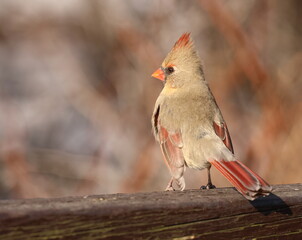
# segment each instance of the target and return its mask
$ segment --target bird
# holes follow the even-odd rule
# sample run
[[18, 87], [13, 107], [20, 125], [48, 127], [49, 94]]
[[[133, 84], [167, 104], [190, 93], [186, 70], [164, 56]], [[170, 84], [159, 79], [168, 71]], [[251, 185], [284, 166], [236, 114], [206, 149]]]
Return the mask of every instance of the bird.
[[190, 168], [200, 170], [207, 169], [208, 182], [206, 186], [200, 187], [206, 189], [211, 189], [216, 187], [212, 183], [210, 171], [212, 165], [217, 168], [241, 194], [247, 199], [252, 201], [259, 197], [269, 195], [273, 188], [262, 178], [238, 160], [234, 153], [234, 151], [228, 128], [220, 110], [205, 78], [203, 66], [192, 39], [190, 33], [185, 33], [181, 35], [165, 58], [161, 65], [151, 76], [160, 80], [165, 84], [156, 101], [151, 121], [152, 125], [152, 130], [155, 138], [159, 143], [165, 162], [169, 169], [171, 175], [171, 179], [166, 187], [166, 191], [173, 191], [175, 183], [182, 192], [185, 188], [185, 184], [184, 173], [186, 168]]

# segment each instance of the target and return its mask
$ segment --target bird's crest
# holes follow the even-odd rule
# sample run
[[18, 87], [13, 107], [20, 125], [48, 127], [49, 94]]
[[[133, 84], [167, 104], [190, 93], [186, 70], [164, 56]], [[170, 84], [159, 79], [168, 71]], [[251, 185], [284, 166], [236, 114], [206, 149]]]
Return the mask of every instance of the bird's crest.
[[185, 33], [181, 35], [181, 36], [174, 45], [173, 50], [178, 49], [186, 47], [190, 47], [194, 44], [193, 43], [190, 37], [190, 33]]

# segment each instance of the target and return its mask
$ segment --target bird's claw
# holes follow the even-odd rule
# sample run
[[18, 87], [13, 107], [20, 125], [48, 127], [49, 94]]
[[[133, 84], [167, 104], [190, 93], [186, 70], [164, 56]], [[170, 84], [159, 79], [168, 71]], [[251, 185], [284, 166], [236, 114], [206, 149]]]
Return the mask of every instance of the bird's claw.
[[168, 187], [164, 190], [167, 191], [175, 191], [175, 189], [171, 186], [166, 186]]
[[168, 184], [165, 190], [166, 191], [175, 191], [175, 189], [173, 187], [173, 179], [172, 177]]
[[217, 187], [215, 185], [211, 184], [208, 183], [205, 187], [204, 185], [199, 188], [201, 189], [214, 189]]

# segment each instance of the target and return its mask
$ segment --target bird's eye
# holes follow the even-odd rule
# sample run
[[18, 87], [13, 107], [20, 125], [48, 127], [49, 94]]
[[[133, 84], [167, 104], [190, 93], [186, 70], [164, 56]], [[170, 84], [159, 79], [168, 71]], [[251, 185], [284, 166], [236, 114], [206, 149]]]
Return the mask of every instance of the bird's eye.
[[170, 74], [174, 72], [174, 68], [170, 66], [170, 67], [167, 68], [167, 73]]

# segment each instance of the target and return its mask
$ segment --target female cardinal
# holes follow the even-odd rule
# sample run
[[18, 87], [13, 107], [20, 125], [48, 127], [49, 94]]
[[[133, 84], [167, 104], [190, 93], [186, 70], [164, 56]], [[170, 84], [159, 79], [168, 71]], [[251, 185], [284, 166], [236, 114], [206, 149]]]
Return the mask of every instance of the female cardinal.
[[174, 190], [172, 185], [175, 180], [181, 191], [185, 189], [185, 181], [183, 175], [186, 167], [197, 169], [201, 170], [205, 168], [208, 170], [208, 183], [206, 189], [215, 188], [211, 181], [210, 172], [211, 165], [214, 165], [236, 188], [241, 194], [249, 200], [253, 200], [260, 196], [267, 195], [271, 192], [272, 188], [268, 183], [247, 167], [236, 159], [227, 126], [205, 79], [201, 62], [197, 54], [189, 33], [185, 33], [179, 39], [164, 60], [160, 68], [153, 73], [152, 76], [164, 82], [164, 87], [156, 102], [152, 119], [152, 125], [154, 134], [156, 139], [159, 143], [166, 163], [171, 173], [172, 177], [167, 186], [166, 190]]

